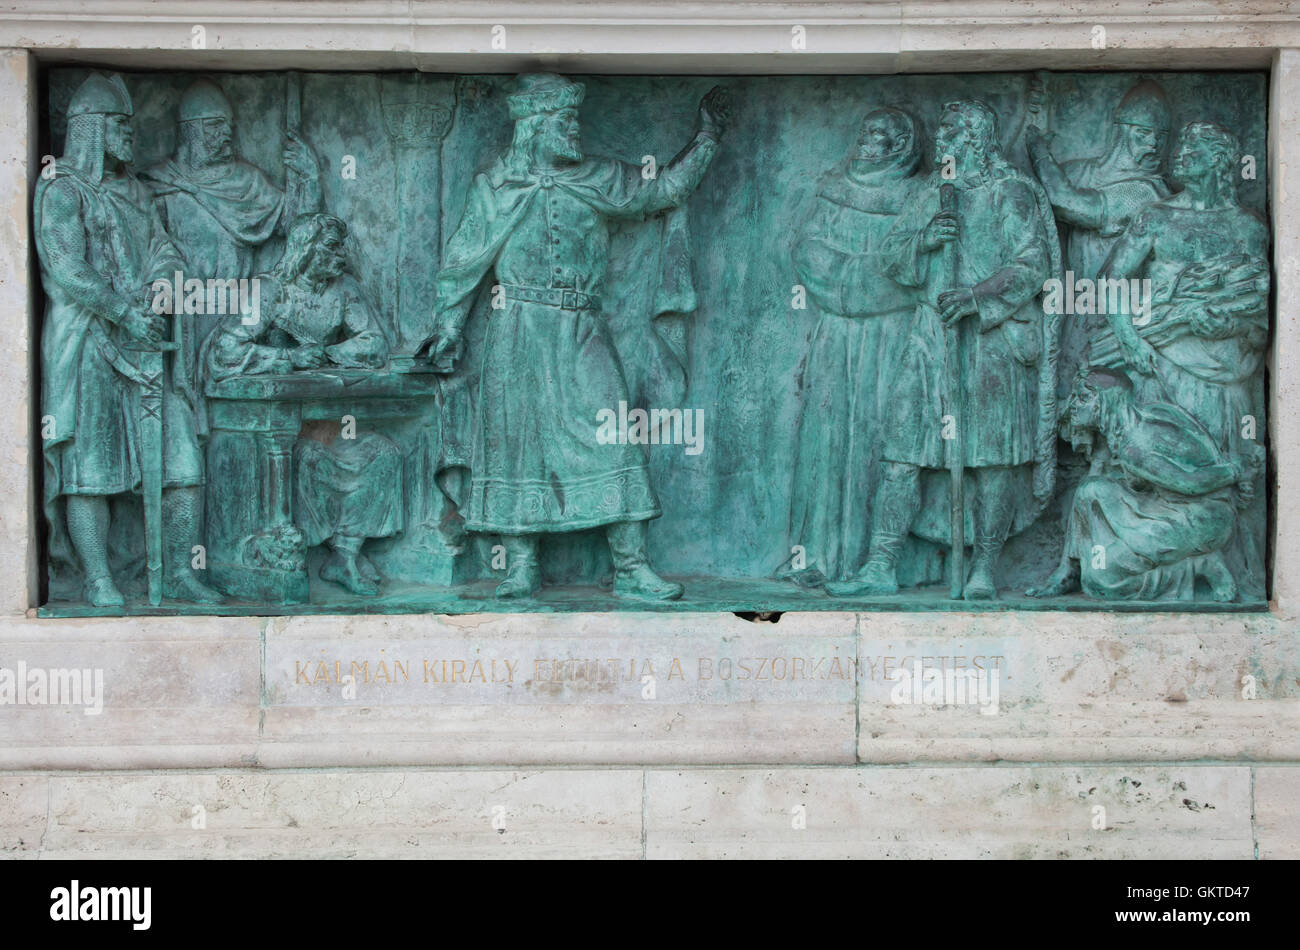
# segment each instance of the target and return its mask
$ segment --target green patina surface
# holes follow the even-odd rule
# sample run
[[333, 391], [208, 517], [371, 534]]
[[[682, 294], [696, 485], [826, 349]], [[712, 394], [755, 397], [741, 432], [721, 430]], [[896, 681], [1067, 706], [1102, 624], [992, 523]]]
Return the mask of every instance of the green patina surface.
[[1267, 592], [1264, 358], [1270, 329], [1264, 73], [1009, 74], [873, 77], [462, 77], [394, 74], [103, 74], [51, 70], [45, 149], [57, 158], [38, 184], [33, 215], [44, 291], [41, 412], [49, 594], [42, 615], [588, 610], [1261, 609]]

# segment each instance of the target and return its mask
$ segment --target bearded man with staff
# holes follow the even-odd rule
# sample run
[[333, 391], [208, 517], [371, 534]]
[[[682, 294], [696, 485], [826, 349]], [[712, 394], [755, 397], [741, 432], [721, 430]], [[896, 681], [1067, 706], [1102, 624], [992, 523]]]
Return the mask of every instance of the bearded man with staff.
[[[881, 246], [887, 273], [901, 285], [922, 288], [922, 295], [891, 391], [894, 395], [882, 422], [882, 470], [868, 559], [856, 578], [826, 587], [835, 596], [897, 593], [896, 563], [908, 533], [952, 544], [951, 556], [960, 561], [957, 546], [972, 545], [975, 553], [969, 579], [954, 577], [954, 586], [972, 600], [996, 597], [995, 565], [1008, 536], [1030, 524], [1051, 497], [1056, 476], [1056, 361], [1060, 324], [1043, 311], [1039, 298], [1046, 280], [1061, 273], [1060, 247], [1050, 202], [1039, 184], [1010, 165], [1002, 155], [996, 113], [981, 101], [950, 102], [942, 112], [935, 144], [935, 169], [920, 198], [901, 215]], [[950, 511], [952, 472], [964, 473], [966, 506]], [[954, 187], [957, 210], [945, 210], [940, 199], [943, 185]], [[944, 266], [944, 247], [956, 245], [954, 274]]]

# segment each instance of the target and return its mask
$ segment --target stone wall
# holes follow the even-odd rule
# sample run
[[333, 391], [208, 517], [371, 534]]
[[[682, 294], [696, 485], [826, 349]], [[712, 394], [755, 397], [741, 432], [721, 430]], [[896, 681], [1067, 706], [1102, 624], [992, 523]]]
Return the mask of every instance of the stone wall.
[[[453, 3], [268, 2], [85, 5], [58, 0], [0, 16], [0, 184], [9, 212], [0, 246], [0, 293], [7, 330], [0, 371], [10, 402], [0, 418], [0, 665], [103, 669], [106, 701], [99, 715], [68, 705], [0, 706], [0, 853], [13, 856], [294, 855], [1269, 857], [1300, 855], [1300, 649], [1300, 417], [1286, 410], [1300, 336], [1300, 161], [1300, 21], [1287, 3], [1123, 2], [1108, 5], [1006, 2], [806, 4], [501, 3], [472, 13]], [[785, 613], [775, 625], [714, 614], [543, 614], [381, 617], [38, 619], [32, 382], [34, 367], [30, 198], [37, 173], [38, 67], [60, 63], [172, 69], [417, 68], [451, 71], [693, 72], [895, 72], [1024, 69], [1271, 68], [1269, 169], [1276, 291], [1270, 413], [1273, 596], [1268, 613]], [[948, 667], [997, 669], [997, 711], [892, 702], [886, 672], [919, 658]], [[807, 50], [791, 49], [791, 27], [805, 27]], [[505, 26], [506, 50], [492, 50], [492, 26]]]

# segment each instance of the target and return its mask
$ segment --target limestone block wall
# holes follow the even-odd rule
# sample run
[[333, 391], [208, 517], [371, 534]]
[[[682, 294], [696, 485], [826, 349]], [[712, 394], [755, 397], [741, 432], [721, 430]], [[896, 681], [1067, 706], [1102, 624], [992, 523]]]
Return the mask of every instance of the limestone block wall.
[[[540, 856], [1297, 857], [1300, 849], [1300, 418], [1291, 407], [1300, 339], [1300, 14], [1282, 2], [1058, 3], [987, 0], [908, 3], [490, 3], [307, 0], [175, 3], [50, 1], [0, 9], [0, 309], [0, 383], [0, 665], [102, 669], [106, 700], [97, 715], [75, 706], [0, 706], [0, 854], [15, 857], [102, 855]], [[174, 69], [428, 69], [446, 71], [781, 73], [1052, 69], [1270, 68], [1269, 174], [1275, 296], [1270, 402], [1272, 602], [1264, 613], [951, 612], [787, 613], [775, 625], [715, 614], [503, 614], [467, 616], [38, 619], [33, 380], [36, 358], [30, 199], [41, 161], [36, 151], [41, 66], [63, 63]], [[916, 659], [999, 671], [997, 711], [894, 702], [888, 672]], [[806, 50], [791, 48], [793, 27], [805, 28]], [[492, 48], [493, 26], [505, 27], [506, 48]]]

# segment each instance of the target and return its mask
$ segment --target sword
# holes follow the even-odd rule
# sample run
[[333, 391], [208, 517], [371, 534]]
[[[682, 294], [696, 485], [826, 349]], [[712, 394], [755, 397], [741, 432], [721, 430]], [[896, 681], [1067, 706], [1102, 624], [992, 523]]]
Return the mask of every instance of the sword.
[[138, 354], [141, 391], [139, 421], [146, 552], [149, 599], [151, 605], [158, 606], [162, 599], [163, 561], [163, 437], [162, 406], [164, 379], [164, 351], [175, 351], [180, 348], [177, 342], [160, 341], [155, 348], [123, 347]]

